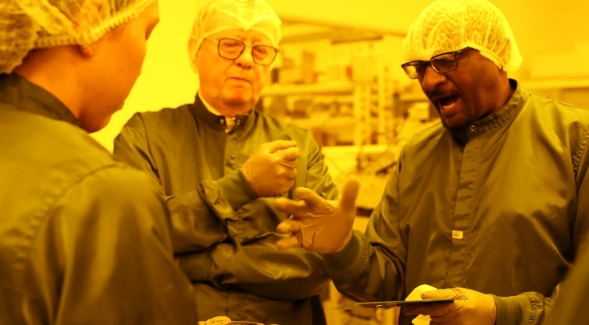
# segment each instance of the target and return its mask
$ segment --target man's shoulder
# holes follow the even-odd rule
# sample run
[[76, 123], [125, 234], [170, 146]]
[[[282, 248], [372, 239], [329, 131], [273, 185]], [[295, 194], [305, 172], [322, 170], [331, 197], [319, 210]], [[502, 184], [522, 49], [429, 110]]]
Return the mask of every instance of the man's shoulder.
[[589, 108], [582, 107], [559, 100], [540, 94], [533, 92], [526, 92], [527, 97], [526, 104], [534, 109], [529, 111], [531, 112], [546, 115], [550, 114], [553, 119], [557, 118], [564, 121], [575, 121], [589, 123]]
[[112, 155], [83, 129], [69, 123], [34, 114], [17, 111], [15, 115], [0, 115], [0, 118], [7, 117], [5, 126], [0, 127], [0, 137], [13, 140], [5, 143], [5, 149], [10, 150], [12, 158], [43, 166], [60, 166], [69, 162], [84, 168], [95, 168], [110, 164], [114, 162]]
[[144, 173], [124, 163], [112, 160], [112, 163], [79, 175], [79, 179], [75, 180], [71, 187], [71, 191], [91, 191], [93, 196], [90, 200], [102, 201], [106, 204], [125, 206], [132, 206], [138, 203], [144, 204], [147, 202], [142, 199], [148, 199], [159, 200], [155, 186]]
[[20, 114], [18, 111], [16, 115], [0, 114], [0, 117], [10, 117], [10, 121], [6, 121], [6, 127], [0, 127], [0, 138], [13, 140], [3, 143], [3, 149], [0, 154], [0, 178], [5, 180], [3, 189], [22, 184], [17, 188], [30, 188], [32, 192], [40, 193], [32, 188], [38, 185], [40, 189], [47, 184], [52, 184], [46, 188], [55, 193], [105, 170], [114, 175], [112, 180], [105, 179], [105, 187], [112, 183], [112, 188], [120, 187], [118, 182], [129, 178], [138, 179], [142, 175], [126, 164], [118, 160], [106, 149], [81, 128], [65, 122], [27, 113]]
[[86, 218], [89, 212], [98, 213], [103, 209], [102, 204], [114, 207], [119, 203], [122, 210], [125, 204], [144, 201], [145, 197], [158, 198], [155, 191], [145, 175], [125, 164], [117, 161], [108, 151], [78, 127], [62, 122], [29, 114], [22, 118], [12, 119], [13, 125], [35, 127], [19, 132], [14, 129], [0, 128], [0, 138], [14, 140], [3, 144], [3, 149], [0, 153], [0, 177], [3, 181], [0, 191], [0, 196], [15, 198], [1, 203], [0, 208], [8, 213], [3, 224], [5, 228], [15, 224], [18, 229], [30, 228], [33, 234], [37, 223], [33, 222], [63, 210], [65, 205], [72, 208], [76, 218]]
[[144, 128], [166, 126], [173, 126], [181, 123], [186, 122], [186, 118], [191, 116], [190, 107], [190, 103], [173, 108], [165, 108], [155, 111], [150, 111], [138, 112], [133, 115], [126, 124], [125, 127], [136, 127], [140, 124]]

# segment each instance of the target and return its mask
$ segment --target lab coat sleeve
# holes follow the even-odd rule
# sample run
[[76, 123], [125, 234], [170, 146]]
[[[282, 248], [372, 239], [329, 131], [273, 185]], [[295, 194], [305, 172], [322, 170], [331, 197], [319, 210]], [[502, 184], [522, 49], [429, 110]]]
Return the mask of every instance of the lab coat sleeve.
[[377, 301], [402, 299], [404, 278], [405, 263], [407, 252], [406, 243], [403, 241], [398, 219], [398, 181], [400, 168], [397, 168], [390, 177], [381, 200], [371, 215], [365, 234], [355, 231], [353, 236], [349, 243], [342, 251], [332, 255], [324, 255], [325, 266], [337, 289], [343, 294], [357, 301]]
[[33, 318], [37, 315], [49, 315], [46, 321], [29, 319], [29, 323], [102, 325], [151, 324], [196, 324], [192, 288], [189, 282], [173, 262], [173, 253], [165, 207], [161, 199], [149, 184], [145, 176], [127, 167], [106, 167], [83, 178], [61, 195], [50, 211], [48, 222], [42, 225], [31, 251], [30, 267], [25, 273], [26, 287], [24, 297], [27, 315]]
[[[547, 297], [538, 292], [526, 292], [516, 296], [510, 297], [500, 297], [494, 296], [497, 308], [497, 320], [496, 324], [540, 324], [542, 319], [551, 315], [553, 305], [559, 302], [563, 297], [562, 289], [563, 283], [561, 283], [555, 289], [551, 296]], [[577, 207], [574, 219], [572, 233], [572, 241], [575, 248], [575, 252], [578, 256], [580, 247], [589, 248], [587, 244], [589, 240], [589, 199], [589, 158], [589, 127], [586, 127], [581, 143], [580, 150], [573, 152], [573, 162], [577, 163], [576, 168], [576, 179], [578, 187], [577, 196]]]
[[311, 189], [323, 197], [329, 200], [335, 200], [339, 199], [339, 193], [331, 177], [325, 162], [325, 157], [320, 147], [309, 133], [307, 141], [309, 147], [307, 157], [308, 155], [307, 170], [304, 180], [296, 181], [300, 184], [305, 184], [304, 186]]
[[228, 238], [228, 231], [224, 219], [233, 218], [236, 209], [257, 197], [241, 171], [235, 171], [216, 181], [205, 181], [192, 191], [178, 196], [167, 196], [162, 187], [154, 160], [151, 154], [148, 139], [141, 115], [135, 115], [127, 124], [114, 141], [114, 155], [119, 159], [147, 173], [152, 181], [156, 184], [170, 211], [173, 230], [173, 244], [175, 253], [193, 252], [207, 249]]
[[[315, 296], [325, 291], [329, 282], [321, 256], [318, 254], [301, 249], [295, 249], [284, 251], [278, 251], [275, 246], [275, 242], [281, 238], [272, 228], [265, 237], [256, 239], [255, 243], [243, 243], [237, 237], [232, 244], [226, 243], [217, 245], [214, 256], [207, 251], [195, 252], [181, 257], [181, 267], [191, 281], [208, 281], [218, 288], [223, 288], [229, 286], [237, 287], [249, 293], [271, 299], [280, 299], [295, 300]], [[324, 157], [317, 143], [310, 137], [306, 146], [308, 160], [306, 164], [307, 172], [298, 174], [305, 176], [298, 183], [312, 189], [321, 195], [329, 199], [337, 199], [338, 191], [327, 171], [324, 161]]]
[[589, 277], [586, 275], [589, 274], [589, 246], [585, 244], [574, 265], [566, 280], [562, 285], [562, 290], [560, 296], [555, 300], [553, 309], [547, 314], [546, 319], [542, 324], [547, 325], [574, 324], [589, 324], [589, 310], [587, 307], [587, 294], [589, 291]]

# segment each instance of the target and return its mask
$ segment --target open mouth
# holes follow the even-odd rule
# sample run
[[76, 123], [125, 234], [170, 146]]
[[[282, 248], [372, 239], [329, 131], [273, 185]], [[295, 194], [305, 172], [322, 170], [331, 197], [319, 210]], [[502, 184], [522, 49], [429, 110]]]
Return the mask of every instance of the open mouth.
[[249, 80], [245, 79], [246, 78], [236, 77], [232, 77], [231, 79], [239, 81], [249, 82]]
[[444, 114], [451, 113], [454, 111], [457, 102], [459, 97], [454, 95], [453, 96], [449, 96], [440, 98], [436, 100], [438, 108], [439, 108], [440, 112]]

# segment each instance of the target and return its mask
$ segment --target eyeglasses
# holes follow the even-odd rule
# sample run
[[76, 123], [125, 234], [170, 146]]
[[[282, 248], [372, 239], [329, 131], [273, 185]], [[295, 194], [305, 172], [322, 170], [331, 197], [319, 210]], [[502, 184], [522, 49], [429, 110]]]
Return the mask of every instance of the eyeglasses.
[[442, 74], [455, 70], [457, 67], [457, 60], [456, 55], [461, 52], [466, 50], [467, 48], [456, 51], [443, 53], [432, 57], [429, 61], [411, 61], [406, 63], [400, 66], [404, 69], [407, 76], [411, 79], [420, 79], [424, 77], [427, 66], [431, 65], [431, 66], [435, 72]]
[[[228, 38], [213, 39], [205, 38], [211, 42], [218, 41], [218, 54], [223, 58], [231, 60], [239, 58], [247, 47], [249, 47], [239, 40]], [[267, 45], [255, 45], [251, 46], [252, 51], [251, 53], [254, 63], [265, 66], [272, 64], [278, 52], [278, 49]]]

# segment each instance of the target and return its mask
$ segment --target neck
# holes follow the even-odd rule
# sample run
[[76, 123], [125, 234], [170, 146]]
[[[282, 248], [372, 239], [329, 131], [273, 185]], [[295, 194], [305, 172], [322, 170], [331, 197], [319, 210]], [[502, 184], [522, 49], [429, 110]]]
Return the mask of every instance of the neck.
[[514, 92], [514, 89], [513, 89], [505, 72], [504, 71], [505, 75], [504, 81], [502, 87], [502, 91], [500, 95], [500, 98], [502, 98], [502, 103], [501, 107], [503, 107], [511, 98]]
[[226, 117], [235, 117], [235, 115], [246, 115], [251, 111], [251, 107], [246, 105], [241, 104], [231, 105], [223, 103], [223, 104], [219, 103], [219, 104], [212, 106], [218, 113], [219, 111], [219, 115], [222, 115]]
[[22, 64], [14, 69], [14, 73], [18, 74], [26, 79], [30, 82], [46, 90], [62, 102], [72, 113], [77, 118], [79, 118], [81, 110], [84, 105], [81, 96], [84, 92], [81, 86], [83, 83], [76, 77], [81, 74], [74, 74], [72, 69], [76, 69], [75, 60], [67, 60], [71, 57], [67, 52], [71, 50], [67, 47], [56, 47], [52, 48], [32, 51], [24, 60]]
[[234, 117], [237, 115], [248, 115], [252, 108], [248, 105], [243, 103], [239, 103], [234, 105], [226, 103], [222, 101], [209, 100], [199, 92], [198, 95], [207, 109], [213, 113], [217, 115], [228, 117]]

